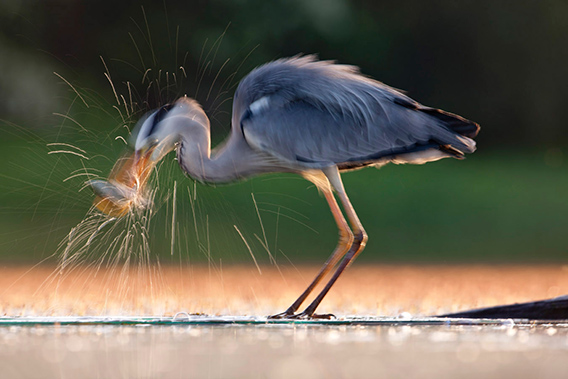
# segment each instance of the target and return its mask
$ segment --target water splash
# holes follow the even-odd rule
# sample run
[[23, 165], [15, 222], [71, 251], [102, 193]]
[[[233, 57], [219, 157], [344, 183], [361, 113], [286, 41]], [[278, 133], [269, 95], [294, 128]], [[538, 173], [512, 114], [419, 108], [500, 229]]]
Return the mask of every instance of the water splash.
[[[133, 179], [120, 177], [130, 170], [132, 155], [125, 155], [107, 180], [100, 174], [106, 171], [93, 168], [99, 166], [100, 158], [110, 160], [117, 141], [122, 149], [130, 138], [134, 123], [144, 112], [166, 103], [178, 97], [187, 85], [186, 53], [180, 66], [177, 61], [179, 26], [176, 35], [176, 60], [175, 69], [160, 67], [155, 59], [148, 20], [144, 17], [144, 26], [138, 28], [147, 44], [138, 45], [134, 34], [128, 33], [140, 57], [141, 68], [116, 59], [106, 60], [100, 57], [104, 68], [103, 76], [110, 86], [112, 100], [107, 101], [56, 73], [69, 87], [74, 97], [72, 107], [85, 106], [89, 112], [97, 110], [113, 119], [119, 126], [102, 138], [73, 117], [78, 110], [57, 113], [64, 123], [72, 124], [77, 131], [111, 152], [104, 156], [91, 153], [101, 148], [76, 144], [58, 137], [50, 146], [52, 154], [63, 159], [80, 161], [81, 168], [69, 170], [63, 182], [70, 186], [82, 180], [80, 191], [89, 186], [94, 187], [98, 198], [82, 220], [71, 229], [60, 245], [56, 254], [59, 260], [57, 268], [49, 280], [63, 282], [78, 272], [84, 277], [102, 275], [112, 284], [106, 291], [106, 298], [130, 299], [137, 293], [150, 291], [152, 302], [156, 294], [161, 291], [161, 259], [168, 259], [156, 246], [156, 230], [165, 229], [164, 237], [169, 240], [169, 254], [172, 258], [178, 252], [181, 271], [182, 260], [197, 252], [206, 259], [210, 275], [216, 274], [222, 278], [222, 260], [214, 257], [220, 237], [217, 228], [221, 217], [202, 207], [195, 182], [188, 186], [188, 197], [177, 195], [177, 182], [160, 185], [158, 178], [159, 167], [154, 167], [145, 174], [136, 173]], [[258, 45], [251, 49], [231, 75], [222, 81], [221, 76], [237, 59], [216, 62], [217, 53], [226, 31], [208, 47], [204, 44], [193, 88], [204, 97], [209, 116], [220, 124], [216, 117], [222, 113], [221, 106], [231, 99], [229, 93], [238, 83], [237, 73]], [[261, 237], [237, 223], [235, 214], [222, 216], [239, 233], [224, 234], [228, 239], [241, 237], [260, 274], [263, 258], [278, 266], [269, 244], [270, 223], [266, 229], [261, 214], [273, 212], [258, 205], [252, 193], [254, 207], [260, 226]], [[126, 63], [140, 72], [142, 88], [136, 88], [140, 80], [127, 80], [111, 75], [113, 62]], [[276, 206], [277, 229], [282, 218], [296, 219], [281, 212], [289, 208]], [[145, 47], [150, 48], [153, 59], [150, 66], [146, 66], [143, 58]], [[268, 258], [261, 257], [258, 261], [253, 252], [260, 247], [268, 252]], [[274, 252], [279, 251], [277, 233], [274, 242]], [[210, 79], [210, 88], [205, 88], [206, 78]], [[184, 239], [186, 250], [181, 249]], [[180, 217], [184, 212], [189, 217]]]

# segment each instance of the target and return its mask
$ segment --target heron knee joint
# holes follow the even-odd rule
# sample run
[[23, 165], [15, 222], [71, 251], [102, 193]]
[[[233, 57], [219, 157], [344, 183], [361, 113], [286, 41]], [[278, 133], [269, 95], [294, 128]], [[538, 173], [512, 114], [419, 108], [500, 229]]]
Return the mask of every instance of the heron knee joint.
[[367, 241], [368, 241], [368, 237], [367, 233], [363, 230], [361, 230], [356, 232], [355, 231], [354, 237], [355, 243], [359, 244], [359, 245], [364, 247], [365, 246]]
[[353, 244], [354, 240], [354, 234], [349, 230], [340, 230], [339, 234], [339, 238], [340, 242], [342, 242], [348, 245], [349, 245]]

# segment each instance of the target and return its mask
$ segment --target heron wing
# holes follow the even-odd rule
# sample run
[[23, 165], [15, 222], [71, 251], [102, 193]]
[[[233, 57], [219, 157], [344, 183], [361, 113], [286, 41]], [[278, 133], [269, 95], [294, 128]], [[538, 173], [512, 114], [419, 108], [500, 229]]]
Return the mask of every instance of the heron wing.
[[247, 112], [241, 121], [241, 127], [245, 137], [251, 146], [292, 162], [299, 162], [318, 167], [349, 162], [370, 162], [393, 156], [444, 146], [452, 147], [458, 154], [474, 151], [474, 142], [454, 131], [441, 118], [456, 119], [451, 115], [435, 109], [423, 107], [403, 95], [379, 98], [361, 92], [356, 98], [342, 99], [340, 103], [327, 103], [325, 107], [317, 101], [304, 96], [291, 99], [274, 94], [261, 100], [262, 105], [252, 104], [253, 111]]
[[313, 56], [278, 60], [257, 68], [242, 80], [235, 96], [234, 125], [240, 128], [251, 146], [292, 162], [302, 162], [320, 167], [347, 162], [365, 162], [378, 160], [385, 157], [443, 146], [456, 154], [473, 152], [475, 148], [474, 138], [480, 126], [459, 116], [439, 110], [423, 106], [400, 92], [384, 84], [361, 75], [356, 67], [315, 60]]

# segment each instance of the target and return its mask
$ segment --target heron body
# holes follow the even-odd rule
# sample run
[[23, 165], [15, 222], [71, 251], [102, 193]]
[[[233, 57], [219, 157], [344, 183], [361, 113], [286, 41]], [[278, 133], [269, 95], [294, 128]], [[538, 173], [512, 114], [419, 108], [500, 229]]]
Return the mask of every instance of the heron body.
[[[210, 126], [208, 118], [197, 102], [185, 97], [154, 112], [139, 125], [135, 146], [136, 155], [152, 162], [158, 161], [171, 150], [177, 149], [177, 157], [181, 168], [194, 179], [209, 183], [229, 182], [264, 173], [283, 172], [296, 173], [315, 183], [328, 202], [339, 231], [339, 241], [335, 250], [306, 290], [286, 311], [272, 317], [316, 317], [315, 310], [340, 275], [364, 248], [367, 236], [345, 191], [340, 176], [340, 172], [371, 166], [379, 167], [390, 162], [420, 164], [447, 157], [462, 158], [464, 154], [475, 152], [474, 138], [480, 129], [478, 125], [459, 116], [422, 105], [400, 92], [384, 84], [361, 75], [356, 67], [317, 60], [312, 55], [278, 60], [264, 65], [254, 70], [241, 81], [234, 95], [231, 132], [226, 141], [212, 151], [210, 145]], [[296, 313], [301, 305], [315, 288], [335, 268], [334, 273], [322, 291], [302, 313]]]

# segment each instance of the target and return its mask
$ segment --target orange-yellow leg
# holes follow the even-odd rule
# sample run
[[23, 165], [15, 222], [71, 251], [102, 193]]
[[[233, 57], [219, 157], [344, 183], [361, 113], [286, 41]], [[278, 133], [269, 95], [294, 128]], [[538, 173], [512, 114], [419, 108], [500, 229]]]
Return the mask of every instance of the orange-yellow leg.
[[314, 314], [316, 309], [342, 273], [354, 260], [363, 250], [367, 241], [367, 235], [348, 197], [343, 186], [338, 169], [335, 167], [324, 171], [331, 185], [337, 193], [339, 197], [352, 228], [354, 240], [349, 250], [345, 255], [332, 277], [324, 288], [307, 308], [302, 313], [292, 316], [294, 318], [328, 318], [332, 315], [323, 315], [319, 316]]
[[323, 193], [328, 203], [339, 230], [339, 238], [338, 243], [333, 253], [323, 266], [312, 282], [300, 296], [285, 312], [268, 317], [271, 318], [287, 318], [292, 317], [309, 295], [325, 276], [338, 264], [341, 259], [348, 251], [353, 243], [354, 237], [340, 209], [327, 179], [323, 178], [327, 181], [327, 186], [321, 185], [318, 186]]

